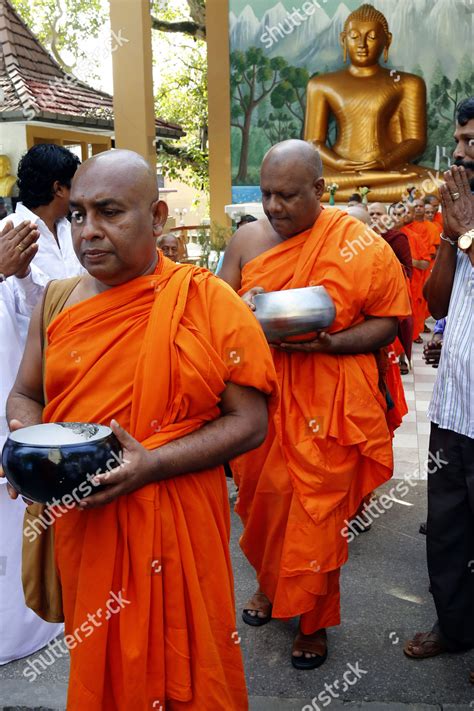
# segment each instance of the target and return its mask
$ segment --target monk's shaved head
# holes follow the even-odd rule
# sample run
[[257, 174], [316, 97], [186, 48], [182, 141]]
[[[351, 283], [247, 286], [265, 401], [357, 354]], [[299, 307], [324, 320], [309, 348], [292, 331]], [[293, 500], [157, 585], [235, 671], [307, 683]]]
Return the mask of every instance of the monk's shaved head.
[[166, 204], [159, 200], [156, 175], [154, 170], [141, 155], [129, 150], [111, 150], [99, 154], [84, 162], [77, 171], [71, 186], [70, 201], [73, 243], [77, 256], [90, 275], [105, 286], [116, 286], [154, 270], [158, 259], [156, 240], [160, 235], [168, 213]]
[[278, 165], [287, 165], [290, 163], [300, 168], [307, 168], [312, 178], [316, 180], [322, 177], [323, 169], [322, 160], [319, 153], [312, 144], [302, 140], [296, 139], [291, 139], [278, 143], [268, 150], [264, 157], [262, 165], [262, 170], [267, 167]]
[[264, 211], [272, 227], [281, 238], [287, 239], [312, 227], [321, 210], [320, 201], [324, 191], [324, 181], [322, 177], [322, 163], [320, 155], [313, 145], [301, 140], [292, 139], [277, 144], [268, 151], [262, 163], [260, 181]]
[[98, 154], [85, 161], [75, 175], [75, 185], [82, 180], [89, 180], [92, 174], [96, 180], [100, 176], [105, 180], [104, 186], [108, 185], [112, 180], [114, 184], [119, 184], [122, 190], [132, 191], [138, 196], [150, 201], [158, 199], [157, 179], [155, 172], [147, 161], [139, 154], [131, 150], [119, 149], [113, 149]]
[[371, 222], [371, 218], [367, 210], [361, 206], [352, 206], [347, 208], [347, 213], [351, 216], [357, 219], [366, 224], [368, 224]]
[[370, 204], [368, 209], [369, 213], [374, 212], [385, 214], [387, 213], [387, 209], [386, 205], [380, 202], [375, 202]]

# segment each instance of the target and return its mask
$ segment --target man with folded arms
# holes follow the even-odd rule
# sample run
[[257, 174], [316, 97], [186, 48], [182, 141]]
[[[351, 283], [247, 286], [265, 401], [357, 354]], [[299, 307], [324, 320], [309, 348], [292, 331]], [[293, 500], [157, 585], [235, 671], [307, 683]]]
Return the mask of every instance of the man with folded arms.
[[258, 450], [233, 461], [232, 468], [240, 488], [237, 510], [245, 525], [240, 545], [256, 571], [260, 589], [246, 605], [243, 616], [248, 625], [262, 625], [273, 617], [285, 619], [300, 616], [299, 633], [294, 643], [291, 660], [297, 669], [311, 669], [322, 665], [327, 655], [326, 628], [340, 623], [339, 572], [348, 555], [346, 523], [357, 510], [364, 497], [392, 475], [392, 445], [386, 418], [386, 400], [380, 389], [375, 353], [395, 339], [398, 319], [410, 315], [410, 306], [402, 268], [389, 245], [374, 233], [368, 245], [348, 262], [343, 256], [346, 247], [360, 238], [364, 225], [338, 209], [321, 209], [320, 200], [324, 192], [321, 158], [315, 148], [304, 141], [292, 140], [275, 145], [267, 154], [261, 168], [262, 201], [266, 217], [239, 229], [228, 245], [220, 274], [252, 308], [255, 293], [323, 284], [335, 303], [336, 317], [331, 327], [305, 343], [275, 343], [273, 355], [281, 390], [281, 404], [271, 422], [267, 439]]
[[164, 707], [167, 711], [236, 710], [248, 709], [240, 648], [236, 641], [233, 586], [229, 552], [229, 514], [227, 490], [222, 463], [262, 443], [267, 430], [267, 401], [277, 390], [271, 355], [260, 328], [242, 301], [210, 271], [173, 263], [158, 252], [155, 245], [167, 216], [167, 207], [158, 197], [154, 171], [134, 152], [119, 150], [102, 153], [84, 163], [78, 170], [71, 189], [72, 231], [75, 251], [88, 274], [53, 285], [65, 307], [48, 327], [45, 375], [46, 403], [43, 399], [39, 310], [33, 315], [25, 355], [7, 407], [11, 427], [49, 421], [80, 421], [110, 424], [123, 448], [123, 465], [96, 478], [106, 488], [90, 496], [55, 522], [55, 549], [62, 589], [66, 629], [69, 633], [105, 604], [111, 591], [122, 591], [129, 604], [72, 649], [67, 711], [124, 711]]

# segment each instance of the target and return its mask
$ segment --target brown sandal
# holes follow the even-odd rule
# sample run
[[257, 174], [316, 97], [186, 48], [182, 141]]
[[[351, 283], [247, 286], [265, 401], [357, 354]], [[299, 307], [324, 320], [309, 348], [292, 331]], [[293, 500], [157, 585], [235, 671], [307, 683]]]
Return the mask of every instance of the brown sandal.
[[[293, 643], [291, 661], [294, 668], [301, 670], [309, 670], [319, 668], [326, 660], [328, 655], [327, 646], [327, 635], [325, 629], [321, 629], [310, 635], [304, 635], [299, 631]], [[294, 656], [294, 652], [301, 652], [303, 656], [299, 657]], [[318, 655], [314, 657], [305, 657], [305, 653]]]
[[[272, 604], [264, 593], [260, 591], [257, 591], [246, 604], [246, 605], [242, 612], [242, 618], [245, 623], [251, 626], [261, 626], [266, 624], [271, 621]], [[264, 613], [263, 617], [258, 616], [259, 612]], [[256, 615], [248, 614], [251, 612], [256, 612]]]
[[[446, 652], [446, 648], [443, 646], [439, 635], [435, 632], [430, 632], [428, 633], [417, 633], [414, 638], [406, 643], [403, 649], [404, 652], [408, 657], [416, 659], [423, 659], [433, 657]], [[414, 651], [415, 648], [420, 648], [419, 652]]]

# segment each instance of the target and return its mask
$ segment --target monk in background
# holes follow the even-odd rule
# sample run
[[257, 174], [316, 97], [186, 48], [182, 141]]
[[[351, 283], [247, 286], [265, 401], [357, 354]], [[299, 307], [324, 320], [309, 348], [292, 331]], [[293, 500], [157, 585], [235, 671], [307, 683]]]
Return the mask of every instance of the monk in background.
[[[399, 323], [397, 336], [387, 348], [381, 350], [379, 368], [384, 375], [384, 380], [388, 393], [388, 405], [387, 420], [392, 437], [397, 428], [402, 424], [403, 417], [408, 413], [408, 406], [406, 401], [399, 363], [399, 355], [406, 352], [409, 360], [411, 356], [411, 351], [413, 320], [410, 318]], [[405, 276], [408, 291], [413, 269], [411, 254], [407, 236], [395, 225], [392, 215], [388, 215], [386, 206], [382, 203], [371, 203], [368, 207], [368, 211], [371, 218], [371, 227], [378, 234], [390, 245], [401, 265]]]
[[159, 249], [163, 252], [163, 255], [172, 261], [175, 262], [179, 261], [180, 254], [180, 241], [173, 233], [169, 233], [160, 236], [157, 241], [157, 245]]
[[299, 616], [299, 630], [293, 645], [291, 660], [296, 669], [313, 669], [323, 664], [327, 656], [326, 628], [340, 624], [339, 570], [348, 557], [347, 523], [365, 496], [391, 477], [393, 465], [391, 439], [386, 420], [386, 400], [379, 388], [379, 374], [374, 353], [395, 340], [398, 319], [410, 315], [410, 305], [402, 269], [389, 245], [376, 234], [362, 252], [350, 253], [350, 247], [362, 234], [362, 223], [337, 209], [323, 209], [319, 203], [324, 191], [321, 159], [316, 149], [305, 141], [291, 140], [275, 145], [265, 156], [261, 171], [262, 202], [266, 217], [241, 228], [229, 242], [220, 274], [254, 310], [253, 296], [258, 293], [323, 284], [336, 304], [336, 319], [330, 328], [305, 342], [273, 343], [273, 355], [281, 390], [281, 403], [269, 426], [269, 433], [263, 445], [251, 455], [235, 459], [231, 466], [240, 489], [236, 509], [245, 524], [240, 546], [256, 571], [259, 589], [245, 606], [243, 620], [258, 627], [274, 618], [287, 619]]
[[34, 313], [23, 361], [6, 409], [11, 428], [56, 421], [109, 423], [124, 449], [121, 466], [94, 479], [106, 488], [93, 494], [55, 521], [55, 554], [61, 582], [66, 631], [69, 635], [104, 604], [111, 592], [122, 591], [128, 605], [98, 626], [72, 650], [67, 711], [142, 711], [162, 707], [169, 711], [245, 711], [248, 707], [240, 647], [236, 641], [233, 583], [228, 543], [230, 524], [227, 489], [222, 463], [262, 443], [267, 430], [267, 399], [278, 391], [271, 355], [261, 329], [248, 309], [231, 289], [206, 270], [172, 263], [155, 249], [168, 208], [158, 197], [154, 171], [137, 153], [114, 149], [85, 161], [77, 172], [71, 190], [72, 234], [76, 254], [88, 273], [75, 279], [52, 283], [49, 308], [60, 312], [48, 326], [44, 384], [41, 349], [41, 308]]
[[443, 226], [443, 220], [442, 213], [440, 210], [440, 202], [439, 198], [435, 195], [430, 195], [425, 198], [425, 210], [426, 208], [426, 204], [430, 204], [434, 211], [434, 219], [433, 217], [434, 222], [438, 224], [442, 230]]
[[426, 316], [426, 301], [423, 295], [423, 287], [428, 277], [433, 251], [432, 243], [428, 232], [424, 228], [424, 204], [422, 200], [418, 200], [413, 203], [404, 203], [406, 212], [405, 223], [400, 229], [408, 238], [413, 264], [413, 273], [411, 281], [411, 290], [413, 314], [413, 341], [418, 344], [423, 343], [420, 333], [424, 332]]
[[[425, 220], [429, 222], [437, 228], [438, 234], [441, 235], [443, 228], [442, 221], [436, 220], [437, 213], [434, 205], [429, 198], [425, 198]], [[440, 236], [436, 244], [436, 250], [439, 248]]]

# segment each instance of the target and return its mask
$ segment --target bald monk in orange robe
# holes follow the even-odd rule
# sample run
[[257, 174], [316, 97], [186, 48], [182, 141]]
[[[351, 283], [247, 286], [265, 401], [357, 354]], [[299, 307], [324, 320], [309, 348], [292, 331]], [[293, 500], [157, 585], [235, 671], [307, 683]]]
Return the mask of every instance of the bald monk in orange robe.
[[253, 296], [258, 292], [324, 285], [336, 305], [336, 318], [329, 330], [304, 343], [278, 343], [272, 349], [281, 391], [281, 403], [270, 425], [268, 436], [260, 449], [234, 460], [232, 467], [240, 487], [236, 509], [244, 523], [241, 547], [258, 575], [259, 591], [245, 607], [244, 621], [258, 626], [276, 618], [300, 617], [300, 628], [292, 650], [291, 662], [298, 670], [319, 667], [327, 657], [326, 628], [340, 623], [339, 572], [349, 553], [344, 529], [365, 495], [390, 478], [393, 465], [391, 439], [386, 420], [386, 401], [379, 388], [379, 377], [374, 352], [394, 341], [397, 331], [397, 319], [411, 314], [403, 271], [390, 246], [374, 233], [367, 247], [360, 239], [364, 228], [359, 221], [336, 209], [322, 209], [319, 202], [324, 191], [321, 158], [313, 146], [295, 139], [275, 145], [264, 159], [261, 174], [262, 201], [266, 217], [239, 229], [227, 247], [220, 276], [231, 284], [253, 308]]
[[[423, 287], [429, 274], [430, 262], [433, 251], [430, 237], [423, 225], [425, 220], [415, 220], [415, 210], [418, 209], [418, 215], [421, 211], [420, 206], [416, 209], [415, 204], [406, 203], [406, 224], [400, 228], [408, 237], [413, 263], [413, 273], [411, 281], [411, 294], [413, 314], [413, 339], [415, 343], [422, 343], [421, 333], [423, 332], [426, 318], [426, 301], [423, 296]], [[422, 201], [414, 201], [423, 204], [423, 216], [424, 214], [424, 206]]]
[[[100, 154], [81, 165], [71, 191], [72, 229], [75, 252], [89, 273], [78, 280], [52, 283], [66, 305], [48, 327], [45, 380], [47, 404], [43, 405], [39, 311], [33, 317], [24, 358], [8, 404], [8, 418], [13, 428], [44, 421], [108, 422], [123, 446], [123, 465], [96, 478], [106, 488], [89, 496], [55, 522], [55, 549], [62, 590], [66, 631], [72, 641], [78, 629], [83, 638], [72, 649], [67, 711], [144, 711], [155, 707], [173, 711], [242, 711], [248, 708], [241, 653], [236, 632], [232, 572], [228, 545], [230, 527], [227, 489], [222, 463], [262, 443], [266, 432], [267, 396], [275, 397], [277, 386], [270, 350], [252, 314], [231, 289], [205, 270], [172, 262], [156, 251], [156, 239], [166, 218], [166, 206], [158, 199], [154, 172], [139, 155], [128, 151], [111, 151]], [[104, 609], [112, 592], [127, 601], [108, 621], [103, 613], [89, 635], [82, 626], [93, 612]]]
[[431, 206], [434, 212], [433, 222], [435, 222], [443, 231], [443, 220], [442, 213], [440, 210], [440, 201], [438, 197], [434, 195], [430, 195], [425, 198], [425, 207], [427, 203]]

